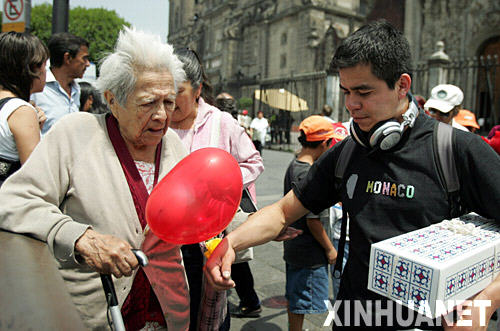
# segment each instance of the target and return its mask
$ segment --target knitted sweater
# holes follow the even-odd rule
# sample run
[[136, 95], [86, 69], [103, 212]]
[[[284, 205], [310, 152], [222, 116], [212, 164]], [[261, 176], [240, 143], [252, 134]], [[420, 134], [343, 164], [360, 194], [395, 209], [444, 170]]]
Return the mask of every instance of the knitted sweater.
[[[179, 247], [160, 240], [147, 229], [143, 232], [125, 176], [107, 133], [104, 116], [85, 113], [76, 113], [63, 117], [46, 135], [20, 170], [9, 178], [0, 189], [0, 228], [29, 235], [45, 242], [59, 264], [59, 269], [75, 304], [87, 326], [92, 329], [107, 329], [106, 312], [106, 303], [99, 275], [85, 264], [79, 264], [75, 258], [74, 243], [89, 227], [100, 233], [112, 235], [127, 241], [135, 248], [141, 248], [150, 259], [150, 264], [144, 269], [162, 307], [169, 330], [186, 330], [189, 323], [189, 309], [188, 290]], [[169, 129], [163, 138], [159, 179], [163, 178], [187, 153], [177, 135]], [[113, 280], [120, 305], [122, 305], [132, 286], [133, 276]]]

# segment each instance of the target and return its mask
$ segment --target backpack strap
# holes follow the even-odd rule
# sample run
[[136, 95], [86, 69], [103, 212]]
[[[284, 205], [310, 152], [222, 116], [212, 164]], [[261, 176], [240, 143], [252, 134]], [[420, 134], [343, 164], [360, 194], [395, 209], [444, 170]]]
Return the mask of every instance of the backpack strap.
[[342, 180], [343, 177], [348, 164], [351, 158], [352, 153], [356, 145], [356, 144], [350, 135], [344, 139], [345, 141], [344, 145], [341, 151], [335, 167], [335, 178], [338, 180]]
[[17, 97], [8, 97], [0, 99], [0, 109], [1, 111], [1, 107], [2, 109], [3, 107], [9, 100], [14, 99]]
[[454, 135], [452, 126], [441, 122], [437, 122], [434, 128], [433, 141], [433, 146], [434, 154], [437, 165], [438, 172], [441, 182], [447, 193], [449, 205], [449, 214], [450, 218], [460, 216], [461, 212], [460, 199], [459, 193], [460, 187], [459, 179], [453, 152], [453, 143]]
[[[350, 135], [344, 139], [345, 141], [336, 164], [335, 169], [335, 174], [336, 182], [338, 183], [337, 188], [339, 190], [341, 189], [341, 185], [345, 172], [350, 160], [356, 144]], [[344, 250], [346, 241], [347, 231], [348, 215], [346, 210], [342, 207], [342, 216], [341, 231], [337, 253], [337, 256], [334, 268], [334, 272], [333, 276], [337, 279], [341, 278], [343, 266]]]

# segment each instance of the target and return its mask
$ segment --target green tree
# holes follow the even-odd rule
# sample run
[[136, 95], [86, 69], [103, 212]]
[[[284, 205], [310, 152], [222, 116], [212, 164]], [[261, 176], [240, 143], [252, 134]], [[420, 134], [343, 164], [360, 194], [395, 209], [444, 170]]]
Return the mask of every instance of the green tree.
[[[107, 53], [112, 51], [118, 36], [119, 31], [123, 28], [124, 25], [130, 27], [130, 23], [119, 17], [115, 11], [102, 8], [89, 8], [77, 7], [70, 10], [69, 17], [69, 32], [86, 39], [90, 44], [89, 54], [91, 62], [97, 62]], [[42, 4], [33, 7], [31, 13], [31, 25], [32, 33], [47, 43], [51, 35], [52, 27], [52, 5], [48, 4]]]
[[51, 35], [52, 23], [51, 25], [52, 19], [52, 5], [45, 3], [37, 6], [33, 6], [31, 10], [31, 32], [39, 38], [46, 44]]
[[239, 109], [248, 109], [252, 107], [253, 103], [253, 102], [252, 98], [246, 97], [241, 97], [238, 101], [238, 105]]

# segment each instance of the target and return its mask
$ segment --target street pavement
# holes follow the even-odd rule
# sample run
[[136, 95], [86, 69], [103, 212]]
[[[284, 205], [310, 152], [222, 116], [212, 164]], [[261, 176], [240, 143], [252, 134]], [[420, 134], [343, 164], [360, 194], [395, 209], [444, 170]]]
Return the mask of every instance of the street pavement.
[[[255, 282], [255, 289], [262, 303], [262, 312], [260, 318], [231, 318], [231, 330], [240, 330], [249, 331], [253, 330], [266, 331], [288, 330], [286, 303], [284, 296], [285, 290], [285, 263], [283, 259], [283, 247], [282, 243], [272, 241], [268, 243], [254, 248], [254, 259], [249, 262]], [[256, 183], [258, 207], [262, 208], [280, 199], [283, 194], [283, 178], [286, 170], [293, 157], [293, 153], [288, 152], [265, 149], [263, 155], [265, 170]], [[328, 314], [305, 315], [303, 330], [328, 330], [332, 328], [323, 326]], [[239, 304], [239, 299], [234, 288], [228, 292], [231, 309]], [[496, 321], [491, 321], [487, 331], [496, 331]], [[332, 292], [330, 287], [330, 298], [332, 298]], [[292, 149], [297, 148], [293, 145]]]

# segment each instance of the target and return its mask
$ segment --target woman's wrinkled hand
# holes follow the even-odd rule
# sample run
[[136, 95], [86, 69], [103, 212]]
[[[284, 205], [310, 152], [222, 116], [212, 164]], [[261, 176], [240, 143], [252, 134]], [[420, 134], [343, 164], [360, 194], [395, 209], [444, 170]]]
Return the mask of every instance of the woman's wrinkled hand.
[[95, 269], [98, 273], [105, 274], [112, 274], [118, 278], [124, 276], [131, 276], [134, 269], [139, 266], [137, 259], [131, 250], [132, 246], [126, 241], [110, 235], [101, 234], [89, 228], [75, 243], [75, 250], [88, 265]]

